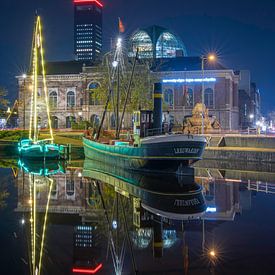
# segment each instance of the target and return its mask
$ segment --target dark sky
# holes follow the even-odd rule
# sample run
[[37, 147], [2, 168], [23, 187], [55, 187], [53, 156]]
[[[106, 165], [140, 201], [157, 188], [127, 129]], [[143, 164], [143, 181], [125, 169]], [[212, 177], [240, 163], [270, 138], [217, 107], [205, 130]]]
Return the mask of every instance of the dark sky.
[[[263, 109], [264, 113], [275, 109], [275, 0], [233, 0], [229, 1], [215, 0], [194, 0], [190, 1], [180, 0], [101, 0], [104, 4], [104, 48], [108, 49], [110, 42], [110, 37], [115, 37], [117, 30], [117, 16], [121, 17], [126, 27], [126, 36], [137, 28], [155, 24], [170, 28], [180, 35], [187, 48], [189, 55], [198, 55], [211, 51], [218, 51], [220, 62], [224, 65], [234, 69], [250, 69], [252, 74], [252, 80], [256, 82], [261, 92]], [[46, 43], [46, 59], [51, 60], [66, 60], [73, 59], [73, 9], [72, 0], [0, 0], [0, 32], [1, 36], [0, 45], [0, 85], [8, 88], [11, 97], [15, 99], [17, 91], [15, 76], [22, 73], [27, 67], [29, 60], [30, 47], [35, 9], [38, 9], [43, 18]]]

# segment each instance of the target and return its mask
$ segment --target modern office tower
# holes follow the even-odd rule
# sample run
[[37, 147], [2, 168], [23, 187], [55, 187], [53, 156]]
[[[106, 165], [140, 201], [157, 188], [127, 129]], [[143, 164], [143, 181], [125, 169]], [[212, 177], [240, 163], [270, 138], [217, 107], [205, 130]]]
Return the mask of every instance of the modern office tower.
[[74, 44], [75, 58], [78, 60], [88, 60], [95, 61], [100, 56], [102, 49], [102, 14], [103, 4], [96, 0], [74, 0]]

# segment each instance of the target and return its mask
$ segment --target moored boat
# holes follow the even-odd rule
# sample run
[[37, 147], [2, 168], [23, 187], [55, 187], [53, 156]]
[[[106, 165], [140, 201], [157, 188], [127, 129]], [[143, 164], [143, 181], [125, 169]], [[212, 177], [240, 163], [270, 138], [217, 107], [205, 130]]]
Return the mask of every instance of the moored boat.
[[206, 144], [206, 140], [203, 136], [198, 136], [175, 134], [163, 135], [145, 138], [140, 140], [140, 144], [131, 144], [127, 142], [115, 142], [114, 145], [105, 144], [85, 138], [83, 138], [85, 157], [95, 160], [104, 162], [122, 167], [128, 169], [136, 169], [157, 170], [165, 172], [176, 172], [181, 165], [185, 166], [201, 159]]
[[[18, 143], [18, 148], [19, 154], [21, 158], [38, 159], [59, 159], [64, 151], [64, 147], [53, 143], [54, 139], [52, 130], [50, 113], [49, 104], [47, 83], [46, 80], [46, 76], [43, 45], [41, 20], [40, 16], [37, 15], [35, 24], [33, 45], [32, 52], [32, 74], [33, 75], [29, 76], [31, 80], [32, 94], [32, 100], [30, 116], [29, 135], [29, 139], [20, 140]], [[48, 139], [39, 140], [39, 129], [40, 127], [38, 121], [39, 121], [38, 112], [42, 106], [38, 107], [38, 92], [39, 94], [38, 85], [40, 76], [38, 75], [41, 70], [42, 75], [42, 79], [44, 95], [43, 99], [46, 107], [47, 119], [47, 123], [49, 130], [50, 138]], [[42, 96], [40, 93], [41, 98], [42, 100]], [[40, 65], [41, 63], [41, 69], [39, 65]]]

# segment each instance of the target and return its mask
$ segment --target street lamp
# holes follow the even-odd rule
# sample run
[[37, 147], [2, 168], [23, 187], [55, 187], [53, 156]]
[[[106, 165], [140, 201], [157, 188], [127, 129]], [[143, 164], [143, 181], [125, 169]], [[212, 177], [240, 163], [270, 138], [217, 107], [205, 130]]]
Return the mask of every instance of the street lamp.
[[205, 78], [204, 73], [205, 61], [214, 62], [215, 62], [217, 58], [215, 54], [207, 54], [209, 55], [204, 56], [206, 55], [201, 56], [201, 63], [202, 79], [202, 129], [201, 133], [204, 134], [204, 101], [205, 103], [204, 96], [204, 80]]

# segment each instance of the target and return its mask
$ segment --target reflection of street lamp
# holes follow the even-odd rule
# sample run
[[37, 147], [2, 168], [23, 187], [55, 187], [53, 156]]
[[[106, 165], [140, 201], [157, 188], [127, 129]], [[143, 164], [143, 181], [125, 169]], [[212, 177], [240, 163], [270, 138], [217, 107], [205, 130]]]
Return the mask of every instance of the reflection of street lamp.
[[22, 76], [23, 80], [23, 128], [25, 131], [25, 97], [26, 99], [25, 93], [25, 89], [26, 91], [25, 86], [25, 81], [27, 77], [28, 76], [24, 73]]
[[209, 255], [211, 259], [215, 259], [217, 255], [216, 256], [216, 251], [213, 249], [209, 251]]
[[206, 56], [201, 56], [201, 63], [202, 79], [202, 129], [201, 133], [204, 134], [204, 101], [205, 103], [204, 96], [204, 78], [205, 80], [204, 73], [205, 61], [214, 62], [215, 62], [217, 58], [215, 54], [209, 54]]

